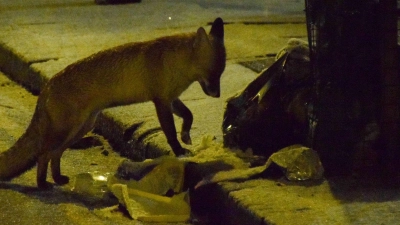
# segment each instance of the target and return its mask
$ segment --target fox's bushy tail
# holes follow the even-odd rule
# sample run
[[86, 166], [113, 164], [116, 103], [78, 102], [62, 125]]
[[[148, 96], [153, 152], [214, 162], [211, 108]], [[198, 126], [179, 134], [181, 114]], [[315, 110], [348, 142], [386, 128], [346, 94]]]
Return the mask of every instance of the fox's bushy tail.
[[4, 152], [0, 153], [0, 181], [7, 181], [12, 179], [20, 175], [35, 166], [37, 159], [37, 154], [39, 146], [39, 140], [40, 140], [38, 128], [38, 124], [36, 124], [33, 119], [31, 123], [25, 132], [16, 142], [13, 146]]

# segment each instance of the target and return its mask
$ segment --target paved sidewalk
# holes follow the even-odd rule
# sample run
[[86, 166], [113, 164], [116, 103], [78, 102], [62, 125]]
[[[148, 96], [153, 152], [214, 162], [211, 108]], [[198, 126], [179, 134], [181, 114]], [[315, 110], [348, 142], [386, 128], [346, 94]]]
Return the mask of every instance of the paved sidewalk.
[[[227, 67], [222, 78], [222, 94], [220, 100], [205, 96], [198, 84], [193, 84], [181, 98], [193, 112], [194, 118], [192, 133], [193, 143], [198, 144], [202, 136], [210, 134], [222, 141], [221, 123], [226, 99], [245, 87], [257, 74], [236, 62], [258, 59], [277, 52], [291, 37], [306, 38], [305, 18], [302, 13], [304, 2], [295, 0], [255, 0], [248, 3], [238, 0], [198, 0], [180, 1], [144, 0], [138, 4], [97, 6], [90, 0], [0, 0], [0, 69], [13, 79], [37, 93], [45, 82], [70, 63], [100, 50], [128, 42], [148, 40], [153, 38], [177, 33], [195, 31], [200, 25], [209, 30], [208, 24], [219, 16], [226, 22], [225, 33], [228, 58]], [[228, 221], [233, 224], [397, 224], [400, 219], [400, 193], [395, 189], [389, 187], [374, 189], [367, 184], [360, 185], [351, 181], [334, 180], [317, 183], [293, 183], [280, 180], [255, 179], [247, 182], [225, 182], [208, 190], [204, 196], [207, 207], [216, 214], [210, 216], [216, 222]], [[10, 184], [0, 185], [0, 220], [6, 224], [132, 224], [129, 220], [103, 220], [92, 213], [93, 205], [80, 202], [64, 189], [57, 189], [53, 192], [40, 193], [24, 186], [34, 186], [34, 171], [30, 171]], [[105, 110], [96, 124], [96, 129], [113, 143], [114, 149], [126, 152], [136, 151], [130, 156], [138, 158], [153, 157], [166, 153], [170, 149], [161, 130], [149, 135], [149, 131], [159, 127], [154, 108], [150, 102]], [[113, 152], [110, 157], [91, 156], [90, 152], [99, 155], [104, 149], [93, 149], [89, 151], [67, 151], [63, 159], [63, 166], [70, 175], [91, 170], [95, 167], [101, 171], [114, 171], [120, 158]], [[33, 111], [35, 99], [19, 98], [23, 106], [17, 103], [7, 108], [13, 101], [7, 100], [3, 92], [10, 83], [2, 79], [0, 88], [0, 115], [11, 120], [15, 116], [12, 109], [18, 109], [23, 119], [15, 125], [0, 130], [0, 140], [10, 144], [21, 134]], [[126, 130], [136, 124], [142, 125], [128, 137]], [[181, 121], [176, 118], [176, 127], [180, 128]]]

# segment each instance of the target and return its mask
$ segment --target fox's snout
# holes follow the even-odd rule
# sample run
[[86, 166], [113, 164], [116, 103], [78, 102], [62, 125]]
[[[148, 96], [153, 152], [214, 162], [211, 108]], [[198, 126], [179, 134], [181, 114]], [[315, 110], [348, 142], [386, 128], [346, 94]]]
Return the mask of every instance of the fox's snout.
[[212, 97], [219, 98], [220, 96], [220, 82], [212, 82], [212, 83], [206, 80], [200, 80], [199, 82], [202, 88], [203, 92], [207, 95]]

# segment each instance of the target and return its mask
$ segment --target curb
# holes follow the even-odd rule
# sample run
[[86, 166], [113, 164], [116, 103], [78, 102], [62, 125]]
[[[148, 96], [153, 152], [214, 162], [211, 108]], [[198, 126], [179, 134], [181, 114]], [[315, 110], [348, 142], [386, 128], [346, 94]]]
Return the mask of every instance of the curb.
[[41, 88], [45, 82], [42, 76], [36, 71], [31, 68], [31, 64], [36, 62], [26, 62], [18, 53], [12, 52], [14, 51], [7, 46], [0, 42], [0, 70], [6, 74], [9, 78], [18, 83], [27, 89], [35, 95], [39, 94]]

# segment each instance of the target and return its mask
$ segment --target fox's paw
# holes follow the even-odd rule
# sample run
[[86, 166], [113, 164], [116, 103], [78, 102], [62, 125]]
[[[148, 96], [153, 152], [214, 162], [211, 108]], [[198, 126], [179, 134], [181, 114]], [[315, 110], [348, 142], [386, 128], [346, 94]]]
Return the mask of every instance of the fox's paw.
[[60, 175], [58, 176], [53, 177], [54, 182], [59, 185], [64, 185], [68, 183], [69, 183], [69, 178], [68, 176]]
[[192, 144], [192, 139], [191, 141], [190, 133], [188, 132], [182, 131], [181, 134], [181, 139], [185, 144], [190, 145]]

